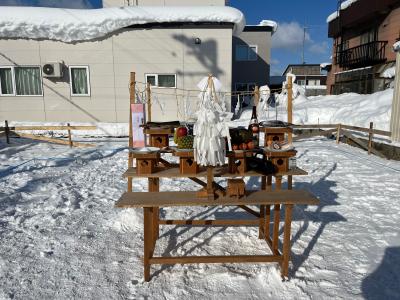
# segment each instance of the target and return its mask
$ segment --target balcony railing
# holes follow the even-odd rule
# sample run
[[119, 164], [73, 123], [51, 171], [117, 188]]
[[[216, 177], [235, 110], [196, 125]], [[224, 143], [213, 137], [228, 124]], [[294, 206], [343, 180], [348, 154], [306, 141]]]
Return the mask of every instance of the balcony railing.
[[336, 56], [336, 64], [343, 68], [357, 68], [369, 66], [380, 63], [386, 61], [385, 51], [386, 49], [387, 41], [374, 41], [355, 47], [340, 51], [337, 51]]

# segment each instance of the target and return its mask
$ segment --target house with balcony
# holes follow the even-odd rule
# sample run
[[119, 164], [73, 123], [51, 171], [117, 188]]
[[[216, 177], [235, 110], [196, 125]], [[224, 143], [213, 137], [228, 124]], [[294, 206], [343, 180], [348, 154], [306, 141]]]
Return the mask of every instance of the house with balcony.
[[391, 46], [400, 39], [400, 0], [383, 0], [379, 1], [373, 0], [348, 0], [346, 1], [338, 1], [338, 10], [328, 17], [328, 36], [333, 39], [332, 65], [328, 67], [327, 89], [329, 94], [338, 94], [348, 92], [367, 94], [382, 90], [389, 87], [393, 79], [385, 75], [386, 71], [395, 65], [395, 54]]

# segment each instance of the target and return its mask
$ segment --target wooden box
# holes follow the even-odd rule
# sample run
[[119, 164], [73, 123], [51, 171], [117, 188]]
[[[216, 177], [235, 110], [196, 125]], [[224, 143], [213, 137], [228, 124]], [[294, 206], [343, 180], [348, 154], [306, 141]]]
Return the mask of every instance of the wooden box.
[[179, 168], [180, 166], [180, 173], [183, 174], [195, 174], [199, 172], [199, 165], [195, 162], [194, 157], [194, 152], [192, 151], [176, 151], [175, 150], [174, 155], [179, 157], [180, 159]]
[[150, 146], [153, 147], [163, 148], [169, 146], [169, 136], [168, 134], [162, 135], [164, 134], [154, 134], [150, 135]]
[[160, 156], [159, 152], [155, 152], [153, 153], [134, 153], [133, 152], [132, 157], [136, 159], [136, 171], [138, 175], [146, 174], [150, 174], [155, 172]]
[[287, 127], [266, 127], [261, 129], [264, 131], [265, 137], [264, 142], [264, 146], [268, 146], [268, 142], [284, 142], [285, 140], [285, 134], [292, 132], [292, 129]]
[[247, 170], [246, 158], [252, 156], [252, 151], [234, 151], [227, 154], [228, 160], [228, 167], [229, 173], [234, 174], [238, 174], [243, 175]]
[[228, 179], [227, 194], [230, 197], [235, 197], [239, 198], [243, 196], [245, 196], [245, 182], [241, 179]]
[[289, 169], [289, 158], [292, 157], [296, 156], [297, 152], [296, 150], [291, 150], [287, 151], [277, 152], [270, 151], [266, 151], [265, 154], [266, 157], [271, 160], [276, 169], [277, 172], [287, 172]]
[[144, 129], [144, 133], [150, 135], [149, 143], [151, 147], [156, 147], [161, 148], [168, 147], [169, 145], [169, 135], [171, 135], [175, 132], [173, 128], [171, 128], [151, 127], [153, 128], [148, 128]]

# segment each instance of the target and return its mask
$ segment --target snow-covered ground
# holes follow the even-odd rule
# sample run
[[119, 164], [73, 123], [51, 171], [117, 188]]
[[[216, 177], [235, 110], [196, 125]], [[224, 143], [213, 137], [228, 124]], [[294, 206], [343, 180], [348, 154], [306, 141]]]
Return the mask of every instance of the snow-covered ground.
[[[290, 280], [282, 281], [276, 264], [233, 264], [156, 266], [152, 267], [153, 279], [148, 283], [143, 282], [142, 263], [141, 259], [143, 246], [142, 211], [134, 209], [117, 209], [112, 206], [126, 189], [126, 182], [121, 176], [127, 165], [126, 140], [110, 143], [102, 142], [96, 149], [70, 149], [64, 146], [13, 139], [10, 148], [0, 141], [0, 299], [332, 299], [400, 299], [400, 225], [400, 163], [366, 155], [364, 151], [326, 139], [317, 139], [295, 143], [298, 153], [297, 165], [309, 171], [309, 176], [294, 177], [295, 188], [308, 189], [321, 199], [321, 206], [299, 206], [294, 209], [292, 261], [290, 265]], [[188, 255], [263, 253], [268, 247], [258, 239], [257, 229], [252, 227], [224, 228], [172, 227], [162, 227], [155, 254]], [[205, 218], [248, 217], [245, 213], [235, 207], [224, 209], [200, 207], [196, 208], [162, 209], [162, 217]], [[162, 190], [187, 190], [198, 188], [194, 183], [181, 179], [162, 179], [161, 184]], [[146, 180], [134, 181], [134, 190], [139, 191], [147, 190]], [[247, 188], [256, 188], [260, 185], [256, 178], [247, 178]]]

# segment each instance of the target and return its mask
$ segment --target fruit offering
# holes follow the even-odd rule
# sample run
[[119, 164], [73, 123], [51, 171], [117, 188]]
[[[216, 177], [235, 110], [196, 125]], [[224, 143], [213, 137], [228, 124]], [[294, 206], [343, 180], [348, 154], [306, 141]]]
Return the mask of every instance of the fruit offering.
[[193, 149], [194, 136], [192, 135], [185, 135], [187, 136], [179, 137], [177, 139], [177, 143], [178, 149]]
[[232, 145], [232, 150], [236, 151], [237, 150], [252, 150], [256, 148], [256, 143], [254, 142], [252, 130], [244, 129], [230, 129], [230, 133]]
[[182, 126], [181, 126], [177, 128], [176, 129], [174, 133], [174, 143], [177, 144], [178, 144], [178, 139], [180, 138], [188, 135], [188, 129], [186, 127]]

